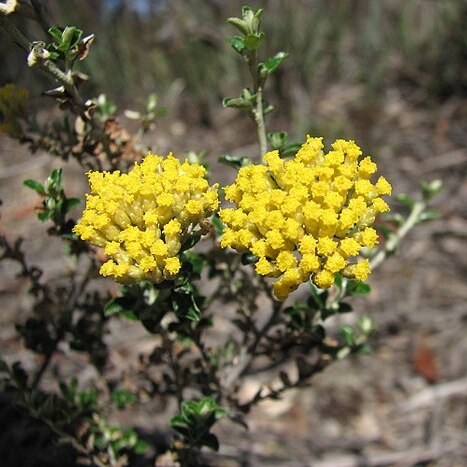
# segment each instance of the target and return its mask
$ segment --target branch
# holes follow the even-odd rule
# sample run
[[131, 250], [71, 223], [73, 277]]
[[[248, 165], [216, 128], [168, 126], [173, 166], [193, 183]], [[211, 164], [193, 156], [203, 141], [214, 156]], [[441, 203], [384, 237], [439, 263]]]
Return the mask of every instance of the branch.
[[256, 108], [254, 112], [254, 116], [257, 127], [257, 131], [260, 150], [260, 156], [263, 156], [267, 151], [267, 141], [265, 124], [264, 117], [263, 101], [262, 92], [262, 86], [259, 86], [256, 93]]
[[427, 203], [424, 201], [419, 201], [414, 204], [410, 214], [405, 221], [399, 228], [387, 241], [384, 245], [370, 260], [370, 266], [371, 270], [376, 269], [379, 265], [383, 263], [386, 258], [394, 252], [401, 241], [407, 234], [420, 220], [420, 216], [427, 207]]
[[367, 467], [376, 467], [388, 465], [417, 465], [438, 459], [444, 455], [458, 451], [462, 452], [466, 451], [465, 447], [451, 445], [438, 448], [433, 448], [413, 449], [405, 451], [400, 451], [385, 453], [362, 453], [360, 456], [356, 455], [337, 457], [327, 460], [313, 462], [313, 467], [358, 467], [363, 465]]
[[[62, 322], [70, 322], [78, 301], [85, 288], [94, 269], [94, 262], [90, 257], [86, 256], [84, 258], [89, 262], [82, 277], [77, 280], [72, 286], [69, 297], [67, 301], [68, 305], [66, 309], [63, 311]], [[35, 376], [31, 384], [32, 388], [37, 388], [41, 380], [43, 375], [47, 369], [54, 353], [56, 350], [58, 345], [63, 338], [65, 331], [64, 327], [61, 326], [53, 343], [52, 349], [45, 357], [44, 361]]]
[[107, 464], [105, 464], [95, 455], [94, 455], [73, 436], [63, 431], [59, 428], [50, 420], [41, 418], [39, 415], [34, 416], [39, 420], [46, 424], [48, 428], [58, 436], [59, 436], [61, 442], [67, 443], [71, 445], [76, 451], [85, 456], [93, 462], [96, 466], [101, 467], [106, 467]]
[[31, 3], [35, 13], [35, 18], [40, 25], [44, 32], [45, 32], [47, 35], [50, 28], [50, 25], [47, 20], [44, 7], [42, 3], [38, 0], [31, 0]]
[[235, 382], [239, 378], [247, 371], [253, 361], [256, 357], [256, 350], [260, 342], [270, 329], [275, 323], [282, 310], [282, 302], [273, 301], [273, 310], [269, 318], [260, 330], [256, 334], [254, 341], [249, 346], [245, 346], [240, 350], [240, 354], [238, 358], [238, 363], [233, 367], [227, 367], [228, 372], [224, 380], [224, 388], [230, 388]]
[[31, 44], [27, 38], [10, 22], [7, 18], [0, 14], [0, 26], [13, 41], [20, 47], [24, 50], [29, 53], [31, 48]]
[[446, 383], [433, 386], [424, 389], [408, 399], [395, 411], [403, 413], [428, 407], [434, 405], [439, 404], [440, 401], [458, 395], [467, 395], [467, 377], [466, 377]]
[[85, 105], [73, 80], [71, 73], [65, 73], [53, 62], [43, 57], [45, 52], [43, 43], [39, 42], [31, 42], [5, 17], [0, 14], [0, 26], [15, 43], [28, 53], [28, 64], [31, 66], [38, 66], [57, 81], [65, 87], [65, 89], [79, 110], [80, 115], [86, 120], [90, 119], [85, 114]]

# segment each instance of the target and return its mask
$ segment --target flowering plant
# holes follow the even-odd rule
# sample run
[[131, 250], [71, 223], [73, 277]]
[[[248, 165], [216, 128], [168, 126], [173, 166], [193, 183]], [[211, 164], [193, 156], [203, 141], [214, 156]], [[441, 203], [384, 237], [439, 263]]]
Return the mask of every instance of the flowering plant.
[[[315, 374], [348, 354], [369, 351], [368, 339], [376, 328], [368, 316], [337, 328], [328, 324], [331, 317], [352, 310], [347, 298], [371, 291], [365, 282], [371, 270], [380, 265], [412, 227], [429, 216], [427, 205], [440, 188], [439, 182], [424, 185], [422, 200], [409, 202], [411, 212], [406, 218], [388, 215], [389, 207], [382, 196], [391, 195], [391, 185], [382, 175], [374, 180], [377, 167], [370, 157], [364, 157], [356, 142], [337, 139], [326, 152], [321, 138], [308, 136], [303, 145], [287, 144], [285, 132], [267, 133], [265, 117], [273, 109], [264, 98], [265, 85], [288, 55], [282, 51], [261, 62], [257, 53], [265, 40], [261, 25], [262, 9], [242, 8], [242, 17], [227, 20], [240, 32], [228, 40], [247, 66], [252, 82], [238, 97], [224, 99], [224, 106], [247, 112], [256, 126], [261, 164], [244, 157], [224, 156], [221, 161], [237, 169], [235, 182], [221, 189], [199, 155], [161, 157], [145, 151], [137, 137], [148, 132], [158, 115], [154, 96], [149, 99], [145, 115], [136, 114], [141, 126], [135, 137], [120, 126], [106, 97], [83, 100], [78, 86], [87, 78], [73, 67], [87, 56], [94, 37], [73, 26], [46, 28], [49, 42], [29, 41], [10, 20], [20, 2], [9, 2], [8, 9], [0, 10], [0, 27], [28, 53], [28, 66], [41, 68], [60, 85], [45, 93], [58, 101], [66, 123], [42, 124], [26, 111], [28, 92], [9, 85], [0, 90], [0, 112], [5, 116], [1, 129], [34, 151], [43, 150], [65, 160], [73, 156], [88, 173], [90, 189], [80, 221], [75, 222], [70, 213], [80, 200], [66, 197], [59, 168], [43, 183], [29, 179], [23, 183], [43, 198], [37, 218], [53, 224], [48, 231], [65, 242], [76, 266], [63, 285], [42, 280], [40, 271], [29, 264], [20, 244], [1, 237], [2, 259], [16, 261], [30, 282], [35, 305], [31, 316], [17, 327], [26, 347], [42, 357], [39, 366], [28, 374], [20, 362], [1, 361], [2, 389], [12, 392], [16, 404], [30, 416], [43, 422], [60, 441], [70, 444], [76, 456], [96, 465], [124, 465], [146, 452], [156, 458], [156, 465], [216, 465], [218, 460], [202, 449], [219, 450], [219, 440], [211, 430], [222, 417], [244, 425], [249, 410], [264, 399], [276, 399], [288, 389], [304, 387]], [[177, 402], [176, 414], [170, 418], [173, 438], [164, 451], [148, 452], [148, 441], [113, 420], [116, 412], [134, 404], [148, 405], [157, 398]], [[118, 319], [138, 321], [154, 338], [151, 352], [139, 355], [138, 365], [129, 365], [117, 379], [109, 369], [109, 350], [103, 335], [110, 332], [110, 322]], [[64, 347], [87, 356], [104, 384], [83, 385], [75, 379], [60, 383], [58, 394], [43, 385], [51, 363]], [[255, 395], [244, 397], [241, 391], [245, 378], [253, 373], [267, 373], [280, 384], [259, 384]], [[44, 26], [45, 18], [40, 3], [33, 1], [26, 12]], [[107, 278], [107, 287], [92, 287], [98, 272]], [[385, 228], [377, 225], [376, 218], [385, 214]], [[112, 279], [123, 285], [117, 292], [111, 288]]]
[[195, 235], [201, 230], [196, 228], [200, 222], [210, 217], [218, 205], [217, 185], [210, 187], [204, 176], [206, 172], [204, 167], [186, 162], [182, 164], [171, 154], [165, 159], [149, 153], [140, 165], [136, 164], [128, 174], [122, 174], [118, 171], [110, 173], [92, 172], [88, 174], [93, 195], [87, 195], [86, 208], [80, 221], [72, 230], [83, 239], [98, 247], [104, 248], [105, 253], [112, 258], [105, 262], [100, 269], [102, 276], [114, 276], [118, 282], [125, 283], [146, 279], [157, 283], [175, 278], [181, 267], [178, 255], [188, 235]]
[[388, 211], [389, 207], [379, 196], [391, 193], [391, 185], [381, 176], [374, 186], [368, 179], [376, 170], [376, 166], [368, 156], [357, 164], [361, 152], [354, 142], [339, 140], [333, 144], [333, 150], [324, 155], [322, 138], [308, 138], [291, 161], [284, 161], [276, 150], [262, 156], [267, 165], [253, 165], [241, 168], [235, 183], [226, 189], [226, 198], [237, 204], [238, 209], [222, 209], [219, 216], [228, 227], [223, 234], [220, 245], [233, 247], [240, 252], [248, 251], [257, 257], [256, 272], [261, 275], [281, 278], [274, 283], [274, 293], [279, 300], [283, 300], [302, 283], [311, 279], [316, 286], [323, 289], [331, 287], [334, 282], [336, 273], [362, 281], [366, 280], [370, 272], [368, 259], [353, 263], [347, 263], [350, 257], [358, 255], [362, 247], [373, 248], [378, 240], [377, 231], [370, 227], [379, 213]]

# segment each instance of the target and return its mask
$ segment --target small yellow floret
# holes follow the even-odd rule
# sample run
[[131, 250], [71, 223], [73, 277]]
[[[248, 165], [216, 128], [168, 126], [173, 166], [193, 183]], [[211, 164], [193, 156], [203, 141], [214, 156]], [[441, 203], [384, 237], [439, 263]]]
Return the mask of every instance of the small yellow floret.
[[381, 198], [375, 198], [372, 203], [372, 207], [376, 213], [380, 213], [389, 211], [390, 209], [386, 202]]
[[320, 239], [319, 237], [317, 249], [318, 253], [322, 255], [327, 256], [331, 255], [337, 248], [337, 242], [335, 242], [332, 238], [328, 237], [321, 237]]
[[197, 200], [190, 200], [186, 205], [186, 209], [189, 214], [194, 215], [199, 215], [203, 210], [203, 204], [201, 201]]
[[339, 244], [339, 248], [341, 252], [345, 257], [354, 256], [358, 255], [359, 251], [360, 251], [361, 247], [360, 243], [355, 240], [355, 239], [351, 237], [347, 237], [343, 239], [342, 239]]
[[318, 287], [324, 289], [324, 288], [328, 288], [332, 286], [334, 282], [334, 274], [327, 270], [322, 270], [315, 275], [313, 281]]
[[299, 265], [300, 270], [309, 275], [310, 274], [315, 271], [319, 269], [320, 265], [320, 263], [319, 259], [315, 254], [311, 253], [307, 253], [303, 254], [300, 262]]
[[164, 271], [167, 273], [172, 276], [176, 275], [179, 271], [181, 267], [180, 260], [176, 257], [171, 257], [173, 258], [168, 258], [165, 263]]
[[388, 181], [383, 177], [381, 175], [377, 181], [375, 186], [377, 191], [379, 195], [390, 195], [392, 191], [392, 188]]
[[357, 263], [353, 271], [353, 274], [356, 279], [360, 281], [365, 281], [368, 277], [371, 271], [370, 268], [369, 261], [370, 260], [366, 259]]
[[258, 260], [258, 261], [255, 266], [256, 272], [261, 275], [265, 275], [266, 276], [274, 272], [274, 267], [267, 259], [263, 257]]
[[180, 222], [176, 219], [173, 219], [167, 223], [164, 227], [163, 230], [165, 235], [168, 236], [174, 236], [182, 232], [182, 226]]
[[375, 229], [368, 227], [360, 234], [360, 241], [362, 245], [369, 248], [373, 248], [378, 242], [378, 235]]
[[325, 268], [332, 273], [336, 273], [340, 271], [344, 268], [346, 264], [345, 260], [342, 256], [337, 253], [335, 253], [329, 257], [328, 258], [325, 265]]
[[278, 255], [276, 259], [277, 267], [278, 265], [279, 270], [283, 272], [295, 266], [296, 264], [296, 259], [292, 253], [288, 251], [281, 251]]

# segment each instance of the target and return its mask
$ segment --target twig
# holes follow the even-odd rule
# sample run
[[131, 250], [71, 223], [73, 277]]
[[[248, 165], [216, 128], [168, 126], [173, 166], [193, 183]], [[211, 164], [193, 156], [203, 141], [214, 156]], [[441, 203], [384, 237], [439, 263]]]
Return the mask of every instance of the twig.
[[257, 127], [257, 131], [260, 150], [260, 156], [263, 156], [267, 151], [267, 141], [265, 124], [264, 117], [263, 101], [262, 92], [262, 86], [259, 86], [256, 93], [256, 108], [254, 112], [254, 116]]
[[50, 430], [60, 437], [60, 441], [70, 444], [77, 451], [82, 454], [89, 458], [93, 463], [99, 467], [106, 467], [106, 464], [100, 461], [98, 457], [92, 454], [74, 437], [63, 431], [55, 426], [53, 422], [47, 419], [42, 418], [38, 415], [36, 415], [36, 418], [46, 424]]
[[395, 410], [399, 413], [403, 413], [428, 407], [438, 403], [441, 400], [449, 398], [457, 395], [466, 396], [467, 398], [467, 377], [441, 384], [430, 387], [424, 389], [413, 396], [406, 401], [399, 407]]
[[259, 331], [258, 331], [254, 340], [249, 346], [245, 346], [240, 350], [240, 354], [238, 358], [238, 363], [233, 368], [229, 367], [228, 372], [224, 380], [224, 387], [229, 388], [233, 385], [235, 381], [245, 373], [253, 361], [256, 357], [256, 350], [260, 342], [270, 329], [275, 323], [282, 309], [282, 302], [273, 301], [273, 309], [269, 318]]
[[[86, 107], [74, 83], [73, 78], [70, 72], [65, 73], [56, 66], [55, 63], [50, 60], [37, 59], [36, 64], [48, 74], [65, 87], [66, 90], [79, 110], [79, 113], [87, 120], [89, 119], [85, 112]], [[39, 43], [31, 43], [7, 18], [0, 15], [0, 26], [15, 43], [30, 54], [35, 54], [40, 59], [40, 54], [43, 48]]]
[[48, 34], [48, 33], [50, 26], [46, 18], [44, 6], [43, 5], [40, 1], [36, 0], [31, 0], [31, 3], [35, 13], [35, 18], [45, 33]]
[[394, 252], [401, 241], [407, 234], [420, 220], [420, 216], [427, 207], [426, 201], [419, 201], [414, 204], [411, 212], [405, 221], [399, 228], [387, 241], [384, 245], [370, 260], [370, 266], [372, 270], [376, 269], [386, 258]]
[[417, 465], [420, 463], [427, 462], [439, 458], [443, 455], [461, 450], [466, 451], [459, 446], [448, 445], [437, 449], [431, 449], [427, 448], [414, 450], [414, 449], [405, 451], [384, 453], [361, 454], [359, 457], [354, 455], [348, 456], [337, 457], [330, 459], [317, 462], [312, 462], [308, 464], [311, 467], [359, 467], [363, 465], [366, 467], [378, 467], [394, 465], [401, 463], [404, 465]]
[[0, 27], [3, 28], [7, 35], [20, 47], [29, 53], [31, 48], [31, 44], [27, 38], [6, 18], [0, 14]]
[[[62, 322], [70, 322], [77, 303], [89, 280], [90, 276], [94, 269], [94, 265], [93, 261], [89, 256], [84, 256], [88, 263], [86, 270], [83, 276], [73, 285], [71, 289], [67, 308], [63, 311]], [[64, 335], [65, 331], [64, 327], [61, 326], [53, 343], [51, 351], [46, 354], [44, 361], [34, 377], [32, 384], [32, 388], [37, 388], [42, 378], [50, 363], [51, 359]]]

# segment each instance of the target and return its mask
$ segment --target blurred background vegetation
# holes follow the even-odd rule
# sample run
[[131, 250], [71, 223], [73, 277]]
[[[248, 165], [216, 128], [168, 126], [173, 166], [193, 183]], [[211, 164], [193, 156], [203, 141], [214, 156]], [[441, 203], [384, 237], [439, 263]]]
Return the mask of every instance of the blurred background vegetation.
[[[276, 117], [287, 130], [293, 129], [300, 137], [306, 132], [332, 133], [342, 129], [322, 128], [314, 115], [313, 102], [330, 83], [351, 83], [359, 86], [365, 102], [374, 105], [391, 84], [418, 91], [418, 100], [431, 107], [450, 95], [467, 93], [467, 37], [465, 25], [467, 21], [467, 0], [307, 0], [268, 0], [247, 2], [249, 6], [266, 8], [264, 28], [268, 36], [265, 53], [269, 56], [279, 50], [289, 51], [290, 55], [270, 85], [269, 94], [282, 110]], [[135, 106], [153, 92], [188, 124], [198, 123], [215, 127], [223, 96], [236, 96], [247, 78], [238, 56], [229, 49], [225, 37], [236, 32], [224, 22], [226, 17], [237, 15], [243, 2], [223, 0], [63, 0], [59, 2], [47, 0], [45, 4], [51, 20], [74, 25], [98, 37], [90, 56], [82, 65], [92, 78], [86, 92], [92, 97], [104, 91], [118, 105]], [[27, 85], [37, 97], [46, 85], [31, 69], [27, 71], [22, 56], [8, 40], [1, 40], [0, 49], [3, 64], [0, 70], [0, 85], [13, 81]], [[29, 39], [38, 40], [44, 37], [33, 23], [25, 23]]]

